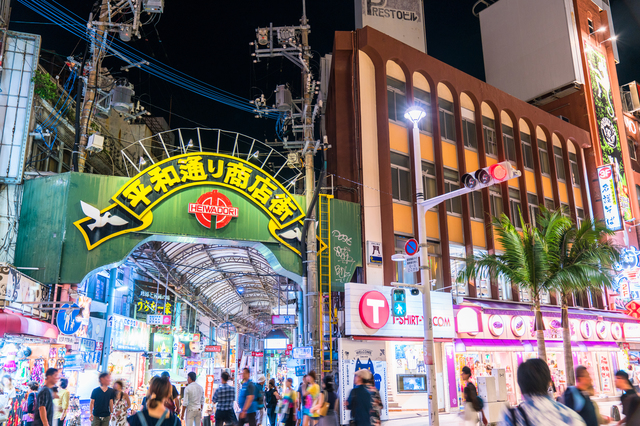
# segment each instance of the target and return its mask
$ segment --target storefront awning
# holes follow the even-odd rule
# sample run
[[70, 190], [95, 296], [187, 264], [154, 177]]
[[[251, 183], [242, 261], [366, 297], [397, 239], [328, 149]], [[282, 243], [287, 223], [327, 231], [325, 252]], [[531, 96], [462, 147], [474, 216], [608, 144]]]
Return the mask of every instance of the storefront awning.
[[57, 328], [54, 325], [8, 312], [0, 312], [0, 338], [7, 334], [12, 335], [26, 335], [54, 339], [56, 339], [59, 333]]
[[[537, 350], [537, 340], [524, 340], [492, 339], [455, 339], [455, 346], [456, 352], [461, 352], [478, 350], [479, 351], [490, 349], [492, 351], [500, 351], [531, 352]], [[572, 342], [572, 350], [578, 352], [619, 350], [618, 344], [614, 342]], [[545, 341], [546, 350], [563, 350], [563, 341]]]
[[[508, 315], [535, 316], [532, 305], [523, 303], [491, 301], [487, 300], [469, 299], [465, 298], [465, 305], [454, 306], [454, 308], [461, 308], [465, 306], [474, 306], [479, 307], [486, 313]], [[569, 316], [573, 319], [578, 319], [595, 320], [598, 316], [611, 321], [636, 323], [638, 321], [620, 312], [599, 310], [591, 309], [569, 308]], [[544, 305], [540, 308], [544, 317], [561, 317], [561, 307]]]

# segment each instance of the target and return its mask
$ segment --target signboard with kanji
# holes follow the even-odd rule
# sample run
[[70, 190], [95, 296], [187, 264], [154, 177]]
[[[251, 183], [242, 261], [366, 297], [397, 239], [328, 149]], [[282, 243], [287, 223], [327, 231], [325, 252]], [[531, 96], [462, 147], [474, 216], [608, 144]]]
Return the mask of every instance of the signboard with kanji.
[[618, 201], [616, 189], [616, 184], [614, 178], [613, 167], [610, 165], [606, 165], [598, 168], [597, 170], [603, 206], [605, 224], [608, 229], [615, 231], [622, 229], [622, 221], [618, 205]]

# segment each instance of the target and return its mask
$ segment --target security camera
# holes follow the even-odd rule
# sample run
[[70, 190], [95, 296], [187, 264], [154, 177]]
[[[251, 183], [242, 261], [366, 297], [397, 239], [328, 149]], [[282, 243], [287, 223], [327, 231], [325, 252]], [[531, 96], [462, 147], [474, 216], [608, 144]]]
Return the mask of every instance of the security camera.
[[418, 296], [420, 292], [419, 291], [419, 290], [414, 288], [412, 289], [411, 290], [411, 295], [414, 296]]

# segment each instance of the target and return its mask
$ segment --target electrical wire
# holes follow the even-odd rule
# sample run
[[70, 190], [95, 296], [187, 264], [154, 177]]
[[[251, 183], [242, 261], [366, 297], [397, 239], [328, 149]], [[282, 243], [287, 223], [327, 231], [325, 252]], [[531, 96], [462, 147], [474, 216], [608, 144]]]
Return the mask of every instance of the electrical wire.
[[[197, 94], [238, 109], [255, 114], [257, 109], [245, 99], [197, 79], [174, 68], [157, 61], [153, 58], [125, 44], [119, 40], [113, 40], [112, 44], [107, 47], [108, 52], [130, 63], [139, 63], [140, 67], [152, 75]], [[17, 0], [22, 4], [40, 15], [81, 38], [92, 42], [92, 36], [86, 33], [86, 25], [82, 24], [81, 18], [54, 0], [49, 1], [43, 0]], [[267, 112], [262, 112], [266, 117], [275, 118], [276, 114], [271, 114]]]

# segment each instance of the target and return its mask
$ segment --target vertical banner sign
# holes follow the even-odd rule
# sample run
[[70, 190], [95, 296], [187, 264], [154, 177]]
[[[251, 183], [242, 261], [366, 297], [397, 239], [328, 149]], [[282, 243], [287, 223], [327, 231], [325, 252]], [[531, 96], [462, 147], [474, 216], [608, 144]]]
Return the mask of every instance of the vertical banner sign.
[[602, 202], [604, 213], [605, 226], [610, 230], [617, 231], [622, 229], [622, 221], [620, 215], [620, 210], [618, 207], [618, 202], [612, 166], [608, 165], [597, 168], [597, 170]]
[[213, 375], [208, 375], [207, 374], [206, 379], [205, 398], [206, 402], [210, 403], [213, 395], [213, 391], [214, 377]]
[[619, 208], [624, 221], [632, 221], [632, 215], [630, 204], [628, 185], [623, 159], [619, 131], [615, 114], [611, 85], [605, 57], [599, 52], [594, 49], [585, 41], [585, 51], [589, 69], [592, 93], [594, 101], [603, 163], [611, 165], [613, 169], [619, 203]]

